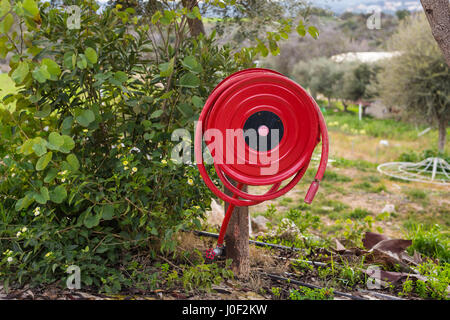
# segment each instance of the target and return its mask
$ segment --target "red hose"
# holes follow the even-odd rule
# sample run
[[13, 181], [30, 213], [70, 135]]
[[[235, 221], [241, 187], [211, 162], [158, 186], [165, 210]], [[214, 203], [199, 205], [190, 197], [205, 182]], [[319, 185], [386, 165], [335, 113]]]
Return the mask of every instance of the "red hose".
[[[281, 196], [290, 190], [301, 180], [309, 165], [314, 150], [318, 143], [322, 141], [321, 159], [315, 177], [305, 197], [305, 202], [310, 204], [318, 190], [320, 181], [323, 177], [328, 160], [329, 143], [327, 130], [324, 118], [316, 102], [301, 86], [283, 75], [272, 70], [255, 68], [241, 71], [231, 75], [219, 83], [208, 98], [200, 115], [195, 134], [195, 159], [202, 178], [214, 194], [230, 204], [226, 214], [220, 231], [219, 244], [222, 245], [226, 229], [234, 207], [254, 205]], [[268, 151], [255, 150], [246, 145], [244, 137], [238, 135], [229, 142], [228, 130], [241, 130], [248, 119], [259, 112], [273, 113], [282, 124], [284, 134], [275, 147]], [[234, 196], [227, 195], [213, 183], [204, 165], [202, 150], [203, 133], [210, 129], [214, 129], [225, 137], [225, 143], [214, 136], [214, 141], [206, 141], [214, 160], [215, 172], [222, 183]], [[248, 194], [240, 189], [245, 185], [271, 185], [271, 189], [261, 195]], [[236, 161], [227, 162], [229, 147]], [[263, 174], [263, 169], [271, 168], [276, 167], [275, 173]], [[256, 154], [257, 162], [251, 162], [245, 157]], [[282, 182], [291, 179], [286, 185], [280, 188]], [[261, 160], [263, 156], [270, 159], [268, 163]], [[237, 181], [237, 187], [232, 184], [229, 179]]]

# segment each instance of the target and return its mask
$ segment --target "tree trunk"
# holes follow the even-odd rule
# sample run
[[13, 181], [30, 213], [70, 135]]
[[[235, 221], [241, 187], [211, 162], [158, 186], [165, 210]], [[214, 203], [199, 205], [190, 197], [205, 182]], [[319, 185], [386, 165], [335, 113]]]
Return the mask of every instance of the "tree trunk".
[[439, 130], [438, 143], [438, 150], [440, 153], [444, 153], [445, 146], [446, 142], [446, 120], [444, 116], [443, 118], [445, 119], [440, 119], [439, 121], [439, 125], [438, 132]]
[[[200, 34], [205, 34], [205, 31], [204, 26], [202, 20], [196, 19], [192, 19], [188, 18], [188, 23], [190, 31], [190, 33], [192, 37], [196, 37]], [[182, 2], [183, 6], [187, 8], [190, 12], [195, 6], [196, 8], [198, 0], [182, 0]]]
[[[248, 207], [235, 207], [232, 216], [231, 216], [225, 237], [226, 249], [226, 257], [233, 260], [231, 267], [235, 275], [239, 277], [247, 277], [250, 271], [249, 254], [249, 228]], [[231, 196], [234, 195], [229, 191], [225, 189], [225, 193]], [[247, 187], [246, 185], [241, 189], [245, 192], [247, 192]], [[225, 213], [229, 205], [230, 204], [226, 203], [225, 206]], [[233, 182], [234, 185], [237, 185]]]
[[348, 112], [348, 104], [344, 101], [342, 101], [343, 106], [344, 108], [344, 112]]
[[434, 37], [443, 53], [447, 64], [450, 66], [450, 4], [449, 0], [421, 0], [422, 5], [429, 23]]

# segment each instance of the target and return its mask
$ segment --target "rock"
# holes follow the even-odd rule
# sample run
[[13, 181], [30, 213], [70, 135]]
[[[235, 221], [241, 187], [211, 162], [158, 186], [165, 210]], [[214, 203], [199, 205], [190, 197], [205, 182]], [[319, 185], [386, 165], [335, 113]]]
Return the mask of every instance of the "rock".
[[263, 232], [268, 230], [267, 225], [267, 224], [269, 221], [268, 219], [263, 216], [260, 215], [254, 218], [251, 218], [251, 223], [252, 231], [255, 232]]
[[271, 236], [275, 236], [279, 238], [280, 239], [290, 241], [294, 241], [299, 237], [303, 237], [303, 235], [301, 234], [299, 229], [294, 222], [289, 219], [285, 218], [283, 218], [281, 222], [277, 227], [276, 229], [271, 231]]
[[323, 211], [330, 212], [334, 211], [334, 207], [326, 206], [322, 206], [321, 208]]
[[207, 211], [206, 214], [206, 223], [211, 226], [218, 226], [220, 227], [224, 218], [224, 210], [221, 205], [220, 205], [213, 199], [212, 198], [211, 205], [211, 211]]
[[381, 213], [386, 213], [384, 212], [390, 213], [394, 213], [395, 211], [395, 205], [391, 204], [386, 204], [384, 208], [381, 211]]

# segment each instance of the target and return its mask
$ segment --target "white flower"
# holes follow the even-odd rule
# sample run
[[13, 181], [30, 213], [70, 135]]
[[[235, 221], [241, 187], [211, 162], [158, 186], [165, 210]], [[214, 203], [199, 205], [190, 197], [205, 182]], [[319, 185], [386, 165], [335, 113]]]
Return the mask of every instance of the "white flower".
[[12, 257], [8, 257], [7, 260], [10, 264], [13, 260], [13, 258]]
[[22, 229], [22, 233], [26, 232], [28, 230], [27, 227], [23, 227]]
[[21, 236], [22, 232], [20, 231], [18, 231], [16, 235], [17, 239], [18, 238]]
[[36, 217], [40, 215], [40, 207], [36, 207], [34, 210], [34, 216]]
[[192, 186], [194, 183], [192, 179], [190, 177], [187, 181], [188, 184]]
[[66, 180], [67, 179], [63, 178], [62, 177], [61, 182], [65, 182]]

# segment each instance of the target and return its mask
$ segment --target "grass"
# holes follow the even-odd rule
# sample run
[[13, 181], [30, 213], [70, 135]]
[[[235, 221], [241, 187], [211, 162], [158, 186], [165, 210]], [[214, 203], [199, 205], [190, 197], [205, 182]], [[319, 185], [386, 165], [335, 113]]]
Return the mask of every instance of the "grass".
[[424, 200], [427, 198], [427, 194], [424, 190], [418, 189], [411, 189], [406, 192], [406, 193], [409, 199], [410, 198], [412, 200]]
[[352, 211], [348, 213], [344, 216], [345, 218], [356, 219], [363, 219], [367, 216], [371, 214], [368, 210], [360, 208], [357, 208]]
[[431, 258], [439, 260], [446, 263], [450, 263], [450, 234], [442, 230], [442, 226], [436, 225], [430, 227], [414, 223], [408, 226], [406, 236], [412, 240], [412, 245], [407, 249], [411, 253], [417, 251]]

